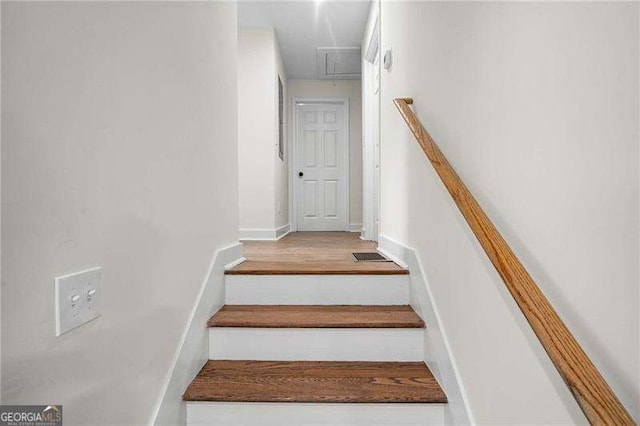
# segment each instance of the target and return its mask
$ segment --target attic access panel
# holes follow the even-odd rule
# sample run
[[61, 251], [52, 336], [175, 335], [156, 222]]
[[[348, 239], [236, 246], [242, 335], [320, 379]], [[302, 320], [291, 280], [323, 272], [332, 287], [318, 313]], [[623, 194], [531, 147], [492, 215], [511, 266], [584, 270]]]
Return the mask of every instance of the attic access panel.
[[361, 49], [357, 47], [327, 47], [327, 48], [317, 48], [317, 67], [318, 79], [324, 80], [357, 79], [361, 79]]

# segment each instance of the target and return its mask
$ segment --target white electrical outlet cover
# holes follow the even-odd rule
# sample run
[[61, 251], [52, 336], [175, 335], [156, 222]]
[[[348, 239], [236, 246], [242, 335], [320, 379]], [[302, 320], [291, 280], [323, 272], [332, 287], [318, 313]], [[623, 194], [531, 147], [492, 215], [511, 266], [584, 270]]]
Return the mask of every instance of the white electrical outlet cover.
[[56, 323], [56, 336], [59, 336], [100, 316], [100, 303], [102, 296], [102, 272], [100, 267], [99, 267], [55, 278], [55, 301]]

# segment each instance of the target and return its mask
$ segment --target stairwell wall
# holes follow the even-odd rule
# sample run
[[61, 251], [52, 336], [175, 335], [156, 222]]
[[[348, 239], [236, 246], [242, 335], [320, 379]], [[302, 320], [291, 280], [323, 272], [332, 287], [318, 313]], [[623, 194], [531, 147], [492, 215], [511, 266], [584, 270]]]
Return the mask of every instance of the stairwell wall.
[[[147, 425], [215, 252], [238, 241], [237, 155], [237, 12], [233, 2], [2, 2], [2, 401], [11, 404], [64, 404], [64, 425]], [[54, 277], [98, 265], [103, 267], [102, 317], [55, 338]]]
[[638, 420], [639, 382], [639, 299], [638, 54], [638, 3], [590, 3], [382, 2], [382, 50], [393, 49], [392, 71], [382, 71], [381, 124], [381, 234], [417, 251], [423, 268], [465, 391], [471, 418], [479, 424], [564, 424], [586, 420], [407, 127], [392, 103], [394, 97], [413, 97], [415, 111], [453, 165], [632, 415]]

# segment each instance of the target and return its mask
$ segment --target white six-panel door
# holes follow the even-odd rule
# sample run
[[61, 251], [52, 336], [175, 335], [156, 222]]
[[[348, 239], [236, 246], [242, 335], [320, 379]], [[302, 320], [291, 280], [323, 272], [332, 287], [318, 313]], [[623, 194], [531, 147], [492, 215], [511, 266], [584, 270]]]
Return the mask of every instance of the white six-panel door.
[[297, 103], [296, 108], [296, 153], [294, 165], [294, 180], [296, 221], [298, 231], [348, 231], [348, 154], [349, 144], [345, 111], [348, 105], [327, 103]]

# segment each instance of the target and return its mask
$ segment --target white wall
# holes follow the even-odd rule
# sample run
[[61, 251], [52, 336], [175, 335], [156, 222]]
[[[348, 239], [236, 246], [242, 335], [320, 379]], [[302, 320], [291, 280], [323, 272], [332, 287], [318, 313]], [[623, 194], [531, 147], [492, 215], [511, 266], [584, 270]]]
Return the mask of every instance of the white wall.
[[239, 65], [238, 118], [240, 193], [240, 236], [272, 232], [277, 228], [288, 224], [288, 187], [286, 153], [282, 161], [278, 155], [278, 75], [280, 75], [286, 93], [287, 81], [276, 37], [272, 28], [265, 30], [240, 30], [239, 35]]
[[415, 111], [594, 362], [637, 420], [639, 392], [638, 262], [639, 258], [638, 197], [638, 3], [508, 3], [382, 2], [382, 49], [393, 49], [393, 71], [382, 73], [382, 234], [418, 250], [466, 393], [473, 418], [479, 424], [554, 424], [585, 420], [498, 276], [393, 105], [393, 97], [413, 96]]
[[[352, 231], [360, 230], [362, 223], [362, 113], [361, 80], [338, 80], [334, 82], [326, 80], [305, 80], [289, 79], [288, 84], [288, 95], [289, 109], [294, 114], [294, 106], [290, 104], [293, 97], [344, 97], [350, 99], [350, 135], [349, 163], [350, 169], [349, 179], [350, 183], [350, 227]], [[293, 136], [293, 128], [288, 130]], [[290, 118], [290, 124], [294, 121]]]
[[[65, 425], [131, 425], [148, 423], [197, 294], [216, 250], [238, 240], [236, 113], [236, 7], [234, 3], [19, 2], [2, 4], [2, 294], [2, 402], [12, 404], [64, 404]], [[103, 266], [102, 317], [62, 336], [55, 338], [53, 277], [97, 265]]]

